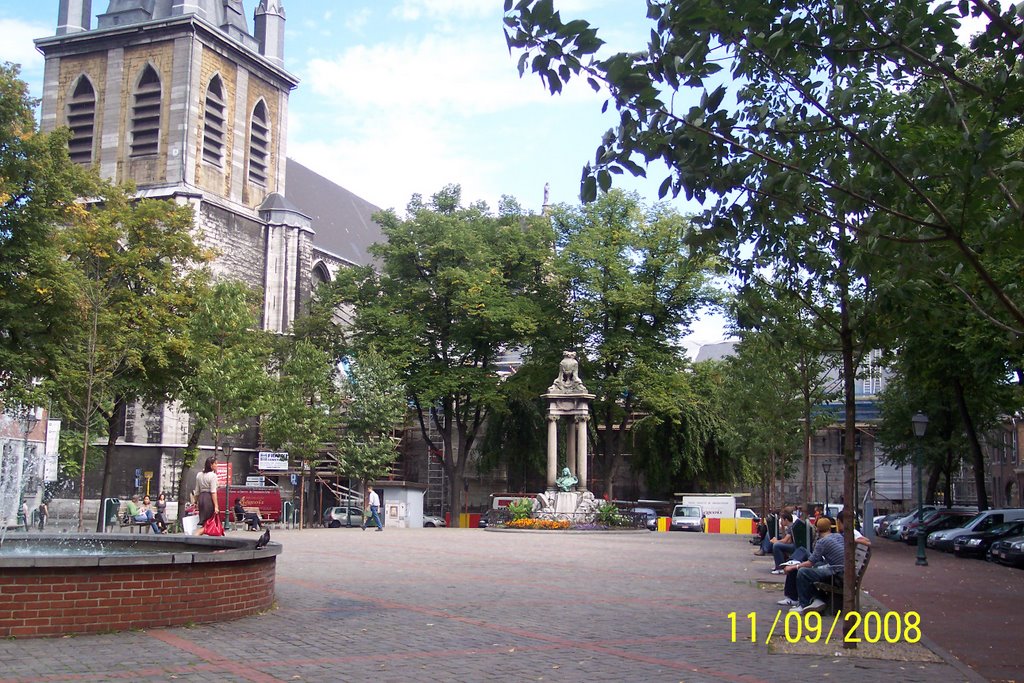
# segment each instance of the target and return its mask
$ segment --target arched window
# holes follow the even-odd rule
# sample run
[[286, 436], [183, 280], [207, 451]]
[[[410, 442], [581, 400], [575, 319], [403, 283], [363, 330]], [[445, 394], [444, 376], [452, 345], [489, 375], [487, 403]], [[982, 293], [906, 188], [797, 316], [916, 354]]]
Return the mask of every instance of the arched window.
[[320, 285], [330, 281], [331, 277], [328, 269], [324, 263], [320, 262], [314, 266], [312, 272], [311, 283], [314, 290]]
[[69, 156], [73, 162], [85, 166], [91, 166], [93, 162], [93, 155], [96, 108], [96, 93], [89, 79], [84, 75], [79, 77], [67, 105], [67, 123], [72, 135], [69, 144]]
[[265, 102], [260, 100], [254, 108], [250, 123], [249, 152], [249, 164], [248, 177], [250, 182], [266, 186], [267, 180], [268, 157], [270, 144], [270, 136], [269, 119]]
[[218, 166], [222, 166], [223, 162], [225, 143], [225, 116], [226, 108], [222, 81], [219, 76], [214, 76], [209, 83], [207, 90], [205, 104], [202, 159], [208, 163]]
[[135, 91], [131, 116], [131, 156], [155, 155], [158, 151], [159, 145], [161, 110], [161, 85], [159, 77], [151, 65], [147, 65], [144, 69]]

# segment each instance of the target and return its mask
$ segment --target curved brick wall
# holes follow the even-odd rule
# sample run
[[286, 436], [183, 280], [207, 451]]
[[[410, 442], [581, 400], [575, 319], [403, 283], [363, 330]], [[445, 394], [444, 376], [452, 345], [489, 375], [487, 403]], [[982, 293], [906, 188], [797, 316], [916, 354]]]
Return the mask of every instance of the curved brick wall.
[[227, 549], [218, 553], [176, 553], [164, 555], [90, 558], [92, 563], [79, 562], [70, 566], [41, 566], [46, 560], [36, 560], [33, 566], [11, 566], [11, 559], [0, 560], [0, 637], [33, 637], [106, 632], [138, 628], [150, 628], [235, 619], [270, 609], [274, 601], [276, 557], [281, 548], [276, 544], [259, 551], [254, 551], [250, 549]]

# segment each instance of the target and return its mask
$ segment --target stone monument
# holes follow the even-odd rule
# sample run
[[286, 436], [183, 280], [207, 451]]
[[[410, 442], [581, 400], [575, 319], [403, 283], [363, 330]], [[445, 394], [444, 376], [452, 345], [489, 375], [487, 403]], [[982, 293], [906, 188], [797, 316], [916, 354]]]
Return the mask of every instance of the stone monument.
[[[597, 506], [592, 493], [587, 490], [588, 464], [587, 456], [589, 411], [590, 403], [596, 397], [588, 392], [579, 375], [579, 364], [574, 351], [564, 351], [558, 375], [543, 397], [547, 400], [547, 455], [546, 490], [537, 497], [536, 513], [543, 517], [570, 517], [577, 521], [592, 515]], [[559, 478], [558, 474], [559, 426], [564, 421], [564, 437], [566, 464]]]

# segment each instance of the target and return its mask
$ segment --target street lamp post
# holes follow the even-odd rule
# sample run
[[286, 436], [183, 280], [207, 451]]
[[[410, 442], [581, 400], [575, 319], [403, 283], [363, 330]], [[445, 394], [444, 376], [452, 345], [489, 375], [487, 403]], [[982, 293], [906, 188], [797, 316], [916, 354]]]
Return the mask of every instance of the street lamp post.
[[[23, 512], [25, 485], [24, 469], [28, 460], [28, 440], [30, 434], [38, 424], [39, 420], [31, 410], [26, 410], [23, 414], [23, 447], [20, 455], [17, 461], [15, 481], [17, 482], [17, 487], [18, 512]], [[26, 530], [29, 526], [30, 521], [26, 510], [24, 523]]]
[[822, 462], [822, 468], [825, 475], [825, 498], [823, 511], [827, 514], [829, 499], [829, 473], [832, 465], [831, 460], [827, 459]]
[[225, 511], [224, 528], [227, 529], [229, 525], [231, 505], [230, 500], [231, 469], [230, 464], [230, 459], [233, 448], [233, 444], [226, 439], [222, 444], [222, 449], [225, 455]]
[[925, 548], [925, 537], [923, 525], [923, 491], [922, 486], [921, 439], [924, 435], [928, 424], [928, 417], [922, 413], [916, 413], [912, 419], [913, 431], [918, 442], [916, 451], [917, 461], [916, 467], [917, 473], [918, 517], [917, 552], [916, 566], [928, 566]]

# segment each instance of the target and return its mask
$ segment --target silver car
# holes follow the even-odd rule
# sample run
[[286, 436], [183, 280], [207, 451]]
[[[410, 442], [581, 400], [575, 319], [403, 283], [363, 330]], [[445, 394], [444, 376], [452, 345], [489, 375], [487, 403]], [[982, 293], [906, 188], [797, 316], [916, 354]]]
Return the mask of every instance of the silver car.
[[354, 506], [335, 506], [326, 509], [323, 516], [323, 526], [331, 528], [362, 526], [364, 515], [362, 508]]

